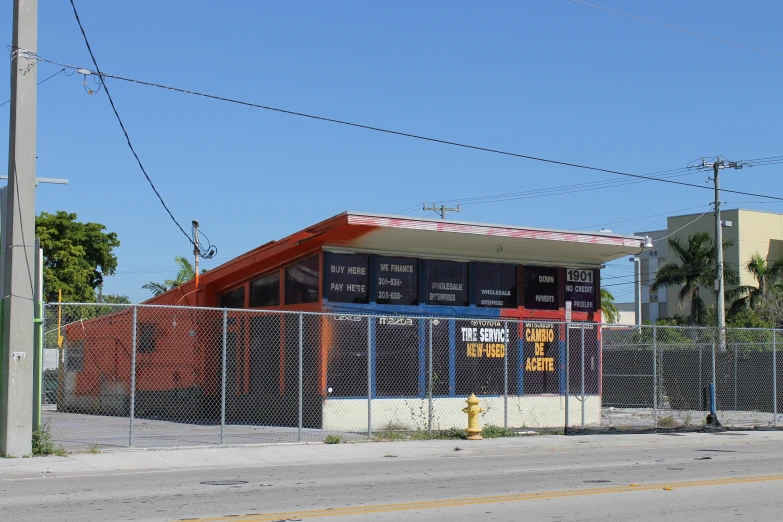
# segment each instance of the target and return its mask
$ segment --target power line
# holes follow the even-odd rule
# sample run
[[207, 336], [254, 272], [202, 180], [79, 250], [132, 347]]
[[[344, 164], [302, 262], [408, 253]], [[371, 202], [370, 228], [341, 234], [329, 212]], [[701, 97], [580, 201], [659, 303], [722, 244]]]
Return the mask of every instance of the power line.
[[[691, 183], [630, 173], [598, 167], [518, 153], [436, 138], [400, 131], [306, 113], [239, 100], [135, 79], [104, 73], [98, 70], [94, 71], [57, 62], [35, 55], [36, 58], [42, 61], [74, 69], [81, 74], [95, 74], [101, 76], [102, 80], [108, 78], [171, 91], [259, 109], [367, 130], [456, 147], [551, 164], [611, 174], [638, 179], [653, 181], [708, 190], [713, 190], [708, 187]], [[783, 197], [770, 196], [733, 190], [724, 189], [723, 192], [783, 201]], [[105, 89], [106, 84], [102, 81]]]
[[671, 25], [644, 18], [608, 8], [592, 4], [579, 0], [570, 0], [571, 2], [604, 11], [641, 21], [682, 32], [701, 37], [736, 46], [763, 53], [780, 57], [783, 57], [783, 53], [781, 53], [747, 45], [737, 42], [724, 39]]
[[[74, 15], [95, 68], [96, 76], [100, 77], [100, 82], [104, 89], [111, 107], [125, 137], [128, 145], [142, 172], [162, 205], [172, 220], [185, 237], [187, 237], [189, 242], [195, 246], [197, 246], [192, 236], [187, 234], [168, 207], [152, 181], [141, 161], [132, 143], [128, 133], [118, 112], [107, 85], [104, 80], [106, 76], [101, 72], [94, 54], [79, 16], [74, 0], [70, 0]], [[209, 254], [201, 253], [202, 257], [210, 257], [215, 254]], [[68, 67], [63, 64], [60, 65]]]
[[[46, 78], [38, 82], [37, 85], [39, 86], [44, 83], [51, 79], [67, 70], [67, 69], [68, 68], [64, 67], [63, 68]], [[7, 104], [11, 101], [10, 99], [0, 104], [1, 107]]]

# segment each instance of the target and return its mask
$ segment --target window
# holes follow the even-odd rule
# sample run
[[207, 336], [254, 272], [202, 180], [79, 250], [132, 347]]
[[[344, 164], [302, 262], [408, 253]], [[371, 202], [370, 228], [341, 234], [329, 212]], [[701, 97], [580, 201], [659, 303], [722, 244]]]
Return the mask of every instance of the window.
[[658, 255], [658, 254], [657, 250], [652, 250], [650, 251], [649, 252], [649, 257], [657, 257]]
[[69, 341], [65, 350], [65, 372], [81, 372], [84, 368], [84, 345], [83, 341]]
[[650, 303], [654, 303], [658, 302], [658, 294], [656, 293], [651, 293], [649, 297], [649, 301]]
[[319, 256], [316, 255], [286, 268], [285, 295], [285, 304], [292, 304], [313, 303], [318, 301], [319, 293]]
[[650, 319], [650, 306], [652, 306], [648, 303], [643, 303], [642, 306], [642, 321], [645, 321]]
[[354, 254], [340, 254], [328, 252], [325, 255], [325, 278], [324, 297], [333, 302], [352, 303], [368, 303], [369, 287], [368, 255]]
[[280, 304], [279, 292], [280, 286], [280, 275], [278, 271], [251, 282], [250, 285], [250, 307], [276, 306]]
[[658, 305], [658, 317], [661, 318], [667, 318], [668, 316], [668, 309], [667, 302], [659, 302]]
[[516, 267], [512, 265], [488, 263], [474, 263], [474, 275], [476, 299], [476, 305], [480, 307], [517, 308], [517, 298]]
[[244, 308], [244, 303], [245, 291], [244, 286], [231, 291], [224, 294], [219, 297], [219, 307], [224, 308]]
[[650, 272], [650, 263], [648, 259], [641, 259], [641, 278], [643, 285], [647, 285], [651, 275]]
[[548, 267], [526, 266], [524, 270], [524, 308], [531, 309], [558, 310], [558, 272], [557, 268]]
[[156, 349], [156, 338], [155, 334], [156, 330], [156, 325], [153, 323], [139, 323], [137, 327], [137, 353], [153, 353]]
[[427, 303], [434, 305], [461, 306], [468, 306], [469, 302], [468, 285], [468, 264], [459, 262], [430, 260], [426, 262], [427, 270]]

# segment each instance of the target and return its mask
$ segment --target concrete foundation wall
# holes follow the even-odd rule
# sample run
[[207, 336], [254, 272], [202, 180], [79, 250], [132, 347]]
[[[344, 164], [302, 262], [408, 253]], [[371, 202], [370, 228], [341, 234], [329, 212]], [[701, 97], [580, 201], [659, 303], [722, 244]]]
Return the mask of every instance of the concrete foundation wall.
[[[508, 426], [514, 428], [562, 428], [565, 420], [565, 397], [560, 395], [532, 395], [508, 397]], [[404, 399], [373, 399], [372, 404], [372, 430], [377, 431], [388, 429], [403, 430], [425, 430], [428, 426], [428, 400], [416, 398]], [[366, 431], [368, 423], [367, 399], [326, 399], [323, 404], [323, 429], [333, 431]], [[433, 398], [433, 429], [465, 428], [467, 424], [467, 415], [461, 411], [466, 405], [466, 398]], [[480, 397], [480, 406], [486, 411], [481, 414], [481, 425], [504, 426], [504, 397]], [[601, 396], [585, 396], [585, 426], [599, 426], [601, 419]], [[569, 401], [569, 425], [581, 426], [582, 404], [578, 396], [570, 396]]]

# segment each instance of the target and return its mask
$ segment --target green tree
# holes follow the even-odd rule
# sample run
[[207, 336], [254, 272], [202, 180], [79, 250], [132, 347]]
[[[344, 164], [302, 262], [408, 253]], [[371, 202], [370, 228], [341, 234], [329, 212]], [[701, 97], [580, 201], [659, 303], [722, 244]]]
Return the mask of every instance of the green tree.
[[726, 294], [733, 300], [729, 310], [729, 318], [749, 309], [755, 310], [759, 307], [762, 301], [770, 292], [783, 290], [783, 260], [777, 260], [770, 263], [757, 252], [751, 258], [746, 267], [755, 279], [757, 286], [749, 285], [738, 286]]
[[[159, 282], [150, 281], [149, 283], [143, 285], [142, 288], [151, 291], [155, 297], [167, 291], [177, 287], [195, 278], [195, 270], [192, 263], [186, 258], [181, 256], [174, 259], [179, 268], [179, 270], [174, 278]], [[200, 273], [202, 274], [206, 272], [206, 269], [202, 269]]]
[[[705, 325], [707, 318], [707, 310], [700, 294], [702, 288], [712, 290], [718, 273], [715, 264], [716, 246], [707, 232], [699, 232], [690, 236], [685, 244], [678, 238], [672, 238], [668, 240], [670, 248], [680, 259], [680, 263], [674, 262], [669, 262], [658, 268], [651, 289], [656, 292], [660, 287], [682, 287], [678, 295], [680, 309], [690, 304], [690, 325]], [[739, 276], [733, 268], [725, 266], [723, 270], [725, 285], [736, 285], [739, 281]], [[733, 244], [730, 240], [725, 240], [723, 246], [724, 250]]]
[[601, 293], [601, 310], [606, 323], [617, 323], [619, 320], [619, 312], [615, 304], [615, 298], [611, 292], [604, 288], [601, 288], [600, 295]]
[[36, 217], [36, 236], [40, 239], [44, 254], [44, 296], [46, 301], [52, 302], [57, 301], [58, 291], [62, 290], [64, 302], [96, 302], [95, 290], [102, 282], [103, 275], [110, 275], [115, 272], [118, 262], [113, 252], [121, 244], [115, 232], [105, 232], [106, 228], [103, 224], [89, 222], [85, 223], [77, 221], [77, 214], [58, 210], [56, 214], [42, 213]]

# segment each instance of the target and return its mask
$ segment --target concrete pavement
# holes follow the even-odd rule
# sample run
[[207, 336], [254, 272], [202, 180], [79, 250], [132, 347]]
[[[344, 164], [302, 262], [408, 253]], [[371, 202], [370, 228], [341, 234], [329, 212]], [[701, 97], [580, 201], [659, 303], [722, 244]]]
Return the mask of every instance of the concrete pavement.
[[303, 519], [358, 520], [403, 520], [425, 518], [433, 520], [517, 520], [523, 512], [528, 520], [626, 520], [665, 519], [687, 514], [691, 520], [778, 520], [783, 509], [783, 432], [721, 432], [624, 435], [537, 436], [477, 441], [419, 441], [330, 445], [268, 446], [149, 451], [129, 451], [24, 459], [0, 459], [0, 510], [8, 520], [168, 520], [197, 519], [262, 521]]

